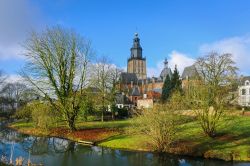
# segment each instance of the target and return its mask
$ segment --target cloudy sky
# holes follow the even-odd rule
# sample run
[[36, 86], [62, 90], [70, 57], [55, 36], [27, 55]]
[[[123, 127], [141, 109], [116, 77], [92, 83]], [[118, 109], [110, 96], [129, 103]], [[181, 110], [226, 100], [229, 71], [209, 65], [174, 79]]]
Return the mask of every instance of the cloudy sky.
[[22, 46], [31, 30], [41, 31], [46, 27], [58, 25], [73, 29], [83, 36], [91, 40], [98, 56], [109, 56], [113, 63], [122, 68], [126, 66], [127, 59], [130, 54], [130, 49], [135, 32], [138, 32], [141, 39], [141, 44], [143, 48], [143, 55], [147, 58], [148, 76], [158, 76], [163, 66], [163, 60], [167, 57], [172, 68], [176, 63], [181, 73], [185, 66], [191, 65], [197, 57], [205, 55], [212, 51], [217, 51], [223, 53], [232, 53], [235, 60], [240, 70], [240, 74], [250, 75], [250, 1], [246, 0], [202, 0], [174, 0], [158, 0], [154, 1], [146, 0], [123, 0], [118, 2], [117, 0], [107, 0], [103, 1], [93, 0], [38, 0], [34, 1], [30, 0], [0, 0], [0, 69], [11, 76], [12, 80], [16, 78], [19, 71], [25, 63], [25, 59], [23, 55], [24, 50]]

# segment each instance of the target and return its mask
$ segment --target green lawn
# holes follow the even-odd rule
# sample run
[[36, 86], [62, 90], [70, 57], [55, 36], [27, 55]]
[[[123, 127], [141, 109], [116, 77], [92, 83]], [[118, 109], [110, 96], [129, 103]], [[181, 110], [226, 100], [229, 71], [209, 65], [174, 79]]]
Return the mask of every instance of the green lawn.
[[182, 125], [178, 126], [179, 129], [177, 133], [177, 138], [184, 141], [194, 143], [195, 145], [193, 148], [197, 151], [204, 154], [205, 157], [209, 157], [214, 158], [214, 157], [226, 160], [250, 160], [250, 117], [236, 116], [225, 117], [221, 122], [217, 132], [217, 136], [214, 138], [210, 138], [204, 135], [197, 121], [189, 122]]
[[138, 150], [148, 150], [144, 144], [146, 140], [146, 138], [140, 135], [117, 135], [119, 136], [114, 136], [110, 138], [105, 140], [98, 144], [101, 146], [117, 149], [121, 149]]
[[21, 128], [30, 128], [34, 127], [33, 123], [32, 122], [22, 121], [16, 121], [18, 122], [13, 122], [11, 125], [11, 127], [18, 129]]
[[[250, 161], [250, 117], [236, 116], [231, 116], [225, 118], [220, 124], [218, 131], [218, 136], [215, 138], [210, 138], [205, 136], [199, 125], [197, 121], [188, 122], [178, 126], [177, 136], [177, 140], [182, 141], [192, 150], [192, 155], [198, 155], [203, 156], [209, 158], [217, 158], [225, 160], [232, 160]], [[119, 135], [106, 140], [99, 144], [102, 146], [121, 149], [144, 150], [148, 150], [147, 146], [144, 145], [147, 139], [145, 136], [131, 135]], [[186, 153], [180, 151], [175, 153], [185, 154]]]
[[[131, 119], [125, 119], [127, 120], [122, 120], [108, 121], [100, 122], [102, 121], [85, 122], [83, 122], [77, 121], [76, 125], [78, 129], [85, 129], [102, 128], [121, 128], [121, 129], [129, 126], [131, 122]], [[15, 128], [30, 128], [34, 127], [34, 126], [33, 122], [22, 121], [12, 122], [11, 126]], [[57, 125], [57, 127], [67, 127], [66, 123], [60, 122]]]

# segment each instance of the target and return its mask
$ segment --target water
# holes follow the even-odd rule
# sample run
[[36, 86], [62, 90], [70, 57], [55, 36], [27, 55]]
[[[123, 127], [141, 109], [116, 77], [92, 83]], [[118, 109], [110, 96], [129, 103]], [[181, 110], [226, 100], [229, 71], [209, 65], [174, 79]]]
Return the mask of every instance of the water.
[[89, 165], [94, 166], [108, 166], [112, 165], [117, 166], [125, 166], [130, 165], [135, 166], [146, 165], [160, 165], [173, 166], [177, 165], [182, 166], [228, 166], [228, 165], [245, 166], [250, 165], [250, 163], [238, 163], [226, 162], [218, 160], [208, 160], [200, 158], [195, 158], [171, 155], [167, 154], [162, 154], [143, 152], [134, 152], [122, 150], [114, 150], [112, 149], [94, 146], [84, 146], [68, 140], [52, 137], [48, 138], [44, 137], [35, 137], [18, 133], [18, 132], [2, 127], [0, 129], [0, 156], [5, 155], [9, 160], [11, 155], [11, 149], [14, 149], [13, 154], [13, 160], [20, 156], [25, 157], [25, 164], [30, 157], [32, 163], [38, 164], [42, 163], [46, 166], [85, 166]]

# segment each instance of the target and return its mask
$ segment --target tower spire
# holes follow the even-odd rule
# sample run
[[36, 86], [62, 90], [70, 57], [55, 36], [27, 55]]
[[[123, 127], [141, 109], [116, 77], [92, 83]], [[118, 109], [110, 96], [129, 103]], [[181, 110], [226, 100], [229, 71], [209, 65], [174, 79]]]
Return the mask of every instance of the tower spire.
[[142, 58], [142, 48], [140, 44], [140, 39], [138, 33], [135, 33], [135, 35], [133, 41], [133, 45], [131, 49], [131, 58], [143, 59]]
[[164, 63], [164, 68], [168, 68], [168, 61], [166, 57]]
[[141, 79], [145, 79], [147, 78], [146, 73], [146, 58], [142, 56], [142, 48], [140, 44], [140, 39], [138, 33], [135, 33], [134, 36], [133, 40], [133, 44], [130, 50], [131, 52], [130, 58], [128, 59], [127, 70], [128, 73], [132, 73], [136, 74], [136, 75], [139, 80]]

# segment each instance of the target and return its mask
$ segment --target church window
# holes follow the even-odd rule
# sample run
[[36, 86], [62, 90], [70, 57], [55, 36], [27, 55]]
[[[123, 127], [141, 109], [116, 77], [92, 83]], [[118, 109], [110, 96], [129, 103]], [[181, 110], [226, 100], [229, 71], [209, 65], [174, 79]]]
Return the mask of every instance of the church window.
[[247, 86], [249, 85], [249, 81], [247, 80], [245, 83], [246, 87]]

